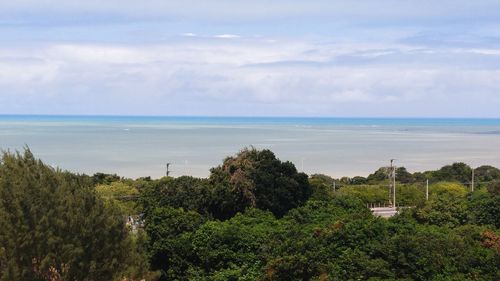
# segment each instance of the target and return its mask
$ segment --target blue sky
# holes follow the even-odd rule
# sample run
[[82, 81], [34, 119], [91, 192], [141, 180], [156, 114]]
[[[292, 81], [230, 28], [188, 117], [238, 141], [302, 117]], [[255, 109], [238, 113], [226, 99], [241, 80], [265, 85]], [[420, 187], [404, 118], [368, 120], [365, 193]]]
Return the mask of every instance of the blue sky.
[[500, 1], [424, 0], [367, 1], [297, 1], [291, 0], [217, 1], [145, 1], [115, 0], [100, 1], [24, 0], [8, 1], [0, 0], [0, 114], [187, 115], [288, 116], [463, 117], [500, 117]]

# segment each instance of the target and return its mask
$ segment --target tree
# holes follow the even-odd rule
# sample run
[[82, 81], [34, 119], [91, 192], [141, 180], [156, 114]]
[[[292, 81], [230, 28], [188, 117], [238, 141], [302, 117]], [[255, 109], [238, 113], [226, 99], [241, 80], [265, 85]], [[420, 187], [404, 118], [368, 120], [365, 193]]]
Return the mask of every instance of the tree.
[[127, 215], [134, 215], [139, 213], [136, 207], [136, 203], [135, 201], [139, 194], [137, 188], [120, 181], [115, 181], [108, 184], [100, 184], [95, 187], [96, 192], [106, 201], [112, 201], [118, 206], [119, 206], [122, 212]]
[[498, 274], [497, 265], [499, 256], [492, 250], [482, 246], [482, 235], [484, 229], [474, 226], [466, 226], [454, 229], [432, 225], [416, 225], [411, 228], [401, 228], [382, 244], [376, 253], [390, 264], [396, 275], [396, 279], [413, 280], [497, 280]]
[[462, 198], [466, 196], [467, 192], [466, 188], [462, 185], [458, 183], [452, 182], [439, 182], [435, 184], [434, 184], [429, 187], [430, 194], [430, 198], [435, 198], [443, 196], [448, 196], [460, 198], [461, 196]]
[[22, 154], [4, 153], [0, 165], [0, 280], [112, 280], [119, 275], [125, 267], [130, 244], [122, 215], [115, 205], [106, 206], [93, 190], [91, 181], [87, 178], [56, 170], [36, 159], [28, 149]]
[[457, 183], [441, 182], [430, 186], [430, 199], [425, 202], [424, 206], [416, 210], [416, 217], [419, 222], [424, 223], [442, 226], [455, 227], [465, 224], [467, 221], [467, 203], [465, 199], [467, 192], [464, 186]]
[[339, 190], [338, 194], [343, 196], [347, 196], [356, 198], [362, 200], [366, 204], [374, 203], [379, 204], [383, 204], [387, 202], [388, 198], [387, 186], [377, 185], [352, 185], [350, 186], [346, 186]]
[[448, 165], [443, 167], [439, 170], [432, 173], [433, 179], [439, 181], [456, 181], [462, 183], [470, 182], [471, 178], [472, 170], [469, 166], [464, 163], [453, 163], [452, 165]]
[[496, 196], [500, 196], [500, 180], [496, 180], [492, 182], [491, 182], [487, 187], [488, 192], [492, 195]]
[[[212, 277], [208, 280], [259, 280], [259, 276], [261, 275], [264, 261], [262, 252], [265, 250], [269, 242], [275, 232], [281, 230], [281, 225], [270, 212], [257, 209], [248, 209], [245, 213], [237, 215], [226, 221], [211, 221], [198, 228], [192, 236], [192, 244], [200, 263], [192, 268], [201, 275]], [[230, 279], [223, 279], [223, 276]]]
[[291, 162], [282, 162], [269, 150], [258, 150], [252, 148], [243, 150], [235, 156], [226, 158], [221, 166], [212, 168], [209, 180], [213, 190], [212, 212], [216, 218], [225, 219], [232, 217], [238, 212], [243, 212], [248, 206], [271, 211], [274, 215], [281, 217], [289, 210], [303, 204], [310, 196], [312, 191], [309, 185], [307, 174], [299, 173]]
[[486, 191], [484, 190], [478, 190], [473, 193], [469, 196], [468, 201], [469, 218], [472, 223], [482, 225], [492, 225], [496, 227], [496, 228], [500, 228], [500, 195], [496, 195]]
[[388, 176], [389, 172], [387, 167], [382, 167], [380, 168], [372, 174], [370, 174], [367, 178], [368, 181], [372, 183], [378, 183], [382, 181], [388, 180]]
[[96, 173], [92, 176], [92, 180], [96, 185], [99, 184], [110, 184], [114, 182], [120, 181], [121, 178], [118, 175], [114, 174]]
[[181, 208], [187, 211], [195, 211], [205, 216], [211, 216], [209, 208], [211, 203], [210, 202], [212, 197], [211, 190], [206, 179], [201, 179], [188, 176], [184, 176], [177, 178], [165, 177], [158, 180], [143, 182], [144, 186], [140, 187], [141, 193], [139, 202], [142, 207], [146, 219], [151, 212], [160, 207], [166, 207]]
[[402, 183], [410, 183], [414, 182], [414, 179], [411, 173], [408, 172], [405, 167], [398, 167], [396, 170], [396, 180]]
[[188, 234], [194, 231], [204, 223], [206, 219], [195, 211], [185, 211], [181, 208], [161, 207], [151, 211], [146, 220], [145, 225], [145, 230], [150, 238], [149, 242], [148, 251], [150, 255], [152, 268], [162, 270], [166, 278], [175, 280], [180, 279], [187, 274], [187, 271], [191, 263], [196, 263], [196, 254], [194, 253], [189, 240], [184, 234]]
[[364, 177], [358, 176], [354, 176], [356, 177], [351, 178], [351, 184], [356, 185], [360, 185], [365, 184], [367, 183], [367, 179]]
[[475, 176], [479, 182], [488, 182], [498, 180], [500, 180], [500, 169], [488, 165], [484, 165], [479, 167], [474, 170], [475, 174]]
[[319, 174], [314, 174], [316, 175], [311, 175], [309, 179], [309, 183], [311, 187], [312, 193], [310, 198], [316, 200], [324, 200], [332, 197], [334, 192], [333, 187], [333, 185], [334, 179], [328, 176]]

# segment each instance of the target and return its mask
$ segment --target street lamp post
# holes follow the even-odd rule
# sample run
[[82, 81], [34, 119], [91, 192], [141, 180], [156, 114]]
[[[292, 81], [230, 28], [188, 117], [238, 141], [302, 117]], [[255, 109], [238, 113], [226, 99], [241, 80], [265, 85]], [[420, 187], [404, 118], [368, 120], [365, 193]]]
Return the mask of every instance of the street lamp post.
[[397, 205], [396, 202], [396, 166], [393, 166], [393, 162], [397, 159], [391, 159], [392, 174], [393, 188], [393, 201], [394, 207], [395, 209]]
[[474, 183], [475, 177], [474, 168], [472, 168], [472, 173], [471, 188], [471, 192], [474, 192], [474, 185], [475, 181]]

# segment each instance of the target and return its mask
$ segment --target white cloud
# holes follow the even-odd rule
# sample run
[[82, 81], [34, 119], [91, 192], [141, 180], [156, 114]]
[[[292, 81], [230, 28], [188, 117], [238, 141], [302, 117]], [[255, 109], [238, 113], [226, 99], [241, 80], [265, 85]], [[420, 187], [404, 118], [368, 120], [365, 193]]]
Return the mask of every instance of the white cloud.
[[241, 38], [240, 37], [239, 35], [229, 34], [219, 34], [221, 35], [217, 35], [213, 36], [216, 38], [229, 39]]
[[86, 1], [36, 0], [0, 1], [0, 113], [142, 114], [175, 115], [183, 114], [226, 115], [359, 115], [396, 116], [449, 115], [498, 116], [500, 86], [500, 39], [498, 13], [500, 2], [491, 0], [398, 1], [392, 0], [330, 1], [261, 0], [167, 1], [155, 0], [138, 2], [130, 0]]
[[[121, 44], [77, 44], [62, 43], [32, 46], [28, 48], [0, 47], [0, 113], [12, 112], [84, 114], [227, 115], [366, 115], [386, 116], [461, 115], [466, 113], [473, 116], [491, 115], [496, 117], [500, 90], [500, 67], [484, 66], [481, 61], [485, 55], [488, 60], [499, 59], [498, 50], [488, 50], [486, 54], [470, 49], [475, 57], [464, 57], [464, 51], [454, 52], [441, 49], [437, 52], [396, 44], [321, 44], [308, 41], [277, 40], [271, 44], [265, 39], [228, 40], [198, 39], [194, 42], [190, 40], [158, 44], [129, 45]], [[469, 106], [482, 107], [481, 111], [463, 111]]]

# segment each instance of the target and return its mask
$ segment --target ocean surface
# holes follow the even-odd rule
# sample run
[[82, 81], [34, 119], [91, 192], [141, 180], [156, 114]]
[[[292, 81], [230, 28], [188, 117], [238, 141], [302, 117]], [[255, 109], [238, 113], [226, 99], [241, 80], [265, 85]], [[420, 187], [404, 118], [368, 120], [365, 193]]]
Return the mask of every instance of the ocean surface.
[[219, 165], [225, 157], [233, 155], [243, 148], [251, 146], [270, 149], [282, 160], [292, 161], [300, 171], [308, 173], [322, 173], [337, 177], [358, 175], [365, 176], [382, 166], [386, 166], [391, 158], [395, 158], [397, 166], [404, 166], [412, 172], [433, 169], [455, 162], [464, 162], [474, 166], [487, 164], [500, 167], [500, 119], [451, 119], [321, 118], [215, 117], [155, 117], [87, 116], [40, 116], [0, 115], [0, 149], [14, 151], [28, 146], [36, 156], [48, 164], [70, 171], [91, 174], [98, 172], [112, 173], [133, 178], [145, 176], [160, 177], [166, 173], [166, 163], [172, 163], [170, 169], [173, 176], [189, 175], [207, 177], [210, 168]]

